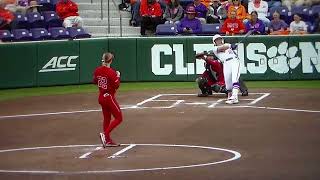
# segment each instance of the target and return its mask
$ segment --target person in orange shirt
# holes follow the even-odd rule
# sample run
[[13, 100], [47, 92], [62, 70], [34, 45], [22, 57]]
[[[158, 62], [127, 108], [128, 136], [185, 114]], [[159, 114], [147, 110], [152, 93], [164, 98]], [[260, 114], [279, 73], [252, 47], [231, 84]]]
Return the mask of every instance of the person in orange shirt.
[[227, 35], [243, 34], [245, 31], [245, 27], [242, 21], [236, 18], [236, 11], [231, 11], [230, 16], [229, 18], [225, 20], [223, 25], [221, 29], [221, 32], [226, 34]]
[[236, 18], [242, 21], [245, 19], [247, 19], [248, 15], [244, 6], [242, 5], [241, 4], [241, 0], [233, 0], [232, 3], [228, 9], [228, 17], [230, 18], [231, 13], [232, 11], [236, 11]]
[[212, 2], [211, 0], [201, 0], [202, 5], [203, 4], [208, 8]]

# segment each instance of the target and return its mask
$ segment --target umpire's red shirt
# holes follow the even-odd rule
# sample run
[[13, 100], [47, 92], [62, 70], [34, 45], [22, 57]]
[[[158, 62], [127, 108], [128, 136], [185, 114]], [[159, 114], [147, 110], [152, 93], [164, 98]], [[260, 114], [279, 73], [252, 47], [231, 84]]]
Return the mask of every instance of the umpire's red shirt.
[[98, 85], [100, 93], [100, 96], [105, 94], [106, 93], [107, 93], [113, 96], [120, 85], [120, 78], [118, 77], [117, 76], [116, 72], [112, 68], [104, 66], [101, 66], [97, 68], [96, 69], [94, 72], [94, 77], [93, 82]]

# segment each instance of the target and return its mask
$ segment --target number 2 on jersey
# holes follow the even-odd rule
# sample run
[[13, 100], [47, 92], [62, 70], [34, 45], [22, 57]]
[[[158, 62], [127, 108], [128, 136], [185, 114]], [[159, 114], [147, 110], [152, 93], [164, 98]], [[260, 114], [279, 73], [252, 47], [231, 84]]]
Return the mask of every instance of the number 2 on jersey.
[[100, 76], [96, 77], [98, 78], [98, 87], [100, 87], [104, 89], [107, 89], [107, 78], [105, 77]]

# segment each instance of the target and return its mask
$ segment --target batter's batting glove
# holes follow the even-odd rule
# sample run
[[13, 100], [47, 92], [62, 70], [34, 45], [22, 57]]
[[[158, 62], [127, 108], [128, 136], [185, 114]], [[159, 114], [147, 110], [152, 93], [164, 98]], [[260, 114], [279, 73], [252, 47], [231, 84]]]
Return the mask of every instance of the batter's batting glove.
[[231, 44], [231, 49], [233, 50], [237, 49], [238, 45], [236, 44]]

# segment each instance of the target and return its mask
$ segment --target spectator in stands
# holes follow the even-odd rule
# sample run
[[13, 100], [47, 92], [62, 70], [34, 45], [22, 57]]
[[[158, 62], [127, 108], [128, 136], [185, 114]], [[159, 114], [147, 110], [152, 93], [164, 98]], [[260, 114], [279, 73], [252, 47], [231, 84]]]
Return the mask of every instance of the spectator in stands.
[[232, 11], [236, 11], [236, 18], [242, 21], [247, 18], [247, 13], [245, 8], [242, 4], [241, 6], [241, 0], [232, 0], [232, 4], [229, 7], [228, 12], [228, 16], [229, 18]]
[[266, 1], [260, 0], [252, 0], [252, 1], [248, 3], [248, 11], [251, 15], [252, 11], [256, 11], [258, 14], [259, 19], [261, 19], [267, 27], [270, 22], [271, 21], [267, 18], [268, 14], [268, 3]]
[[187, 35], [200, 33], [201, 31], [201, 24], [200, 20], [196, 18], [196, 15], [197, 13], [194, 6], [193, 5], [189, 5], [186, 9], [186, 17], [185, 17], [182, 19], [180, 24], [178, 24], [178, 32], [179, 34], [183, 34]]
[[248, 30], [253, 30], [253, 34], [257, 35], [261, 35], [265, 34], [265, 26], [263, 22], [258, 18], [258, 13], [256, 11], [252, 11], [254, 12], [251, 12], [251, 18], [248, 22], [247, 21], [245, 25], [246, 29], [246, 32], [250, 31]]
[[221, 3], [226, 9], [228, 11], [229, 8], [232, 4], [232, 0], [222, 0], [220, 1]]
[[158, 25], [162, 23], [162, 10], [160, 4], [154, 0], [141, 0], [140, 13], [140, 14], [142, 17], [140, 33], [144, 36], [147, 28], [151, 27], [151, 30], [154, 32], [157, 26]]
[[201, 0], [202, 5], [203, 4], [208, 8], [212, 2], [212, 0]]
[[290, 24], [290, 34], [306, 34], [308, 33], [307, 28], [308, 28], [307, 24], [303, 21], [302, 22], [301, 18], [299, 14], [294, 14], [293, 16], [294, 22], [293, 20]]
[[6, 9], [12, 12], [13, 13], [20, 13], [25, 14], [29, 12], [38, 12], [37, 7], [41, 5], [38, 5], [36, 0], [30, 0], [32, 1], [24, 0], [10, 0], [9, 2], [8, 0], [5, 6], [5, 10]]
[[276, 7], [280, 7], [282, 4], [281, 0], [266, 0], [268, 4], [268, 7], [271, 8]]
[[195, 9], [195, 10], [197, 13], [197, 18], [202, 22], [200, 23], [204, 24], [206, 23], [206, 19], [207, 11], [208, 11], [206, 6], [200, 2], [202, 1], [200, 0], [194, 0], [194, 4], [193, 2]]
[[180, 22], [180, 21], [183, 17], [183, 12], [184, 10], [182, 6], [180, 5], [179, 0], [171, 0], [167, 6], [166, 7], [164, 15], [164, 19], [167, 21], [164, 23], [169, 24], [176, 24]]
[[287, 30], [288, 26], [285, 22], [284, 20], [280, 19], [280, 13], [276, 11], [273, 14], [273, 19], [270, 23], [269, 26], [269, 30], [271, 35], [285, 35], [289, 34], [289, 31]]
[[293, 6], [312, 6], [313, 2], [312, 0], [282, 0], [282, 4], [283, 6], [287, 6], [290, 12], [290, 10], [291, 10]]
[[4, 3], [0, 2], [0, 29], [3, 30], [3, 29], [10, 30], [14, 28], [14, 21], [13, 21], [15, 17], [14, 16], [12, 12], [8, 10], [7, 11], [4, 7], [7, 5]]
[[63, 21], [63, 25], [65, 28], [72, 27], [82, 27], [83, 25], [83, 19], [79, 16], [78, 11], [78, 5], [74, 2], [70, 0], [60, 0], [56, 5], [56, 11], [58, 15]]
[[227, 35], [233, 35], [231, 36], [238, 34], [243, 34], [245, 30], [245, 26], [244, 26], [243, 22], [236, 18], [236, 11], [232, 11], [230, 14], [230, 17], [226, 19], [222, 27], [221, 32], [226, 34]]
[[208, 8], [207, 21], [207, 23], [213, 24], [214, 23], [218, 23], [223, 24], [224, 21], [227, 17], [227, 9], [226, 11], [225, 6], [221, 5], [220, 0], [212, 0], [212, 6], [211, 4]]
[[131, 16], [130, 25], [131, 25], [135, 27], [140, 26], [141, 21], [141, 17], [139, 12], [140, 10], [140, 0], [130, 0], [131, 8]]

